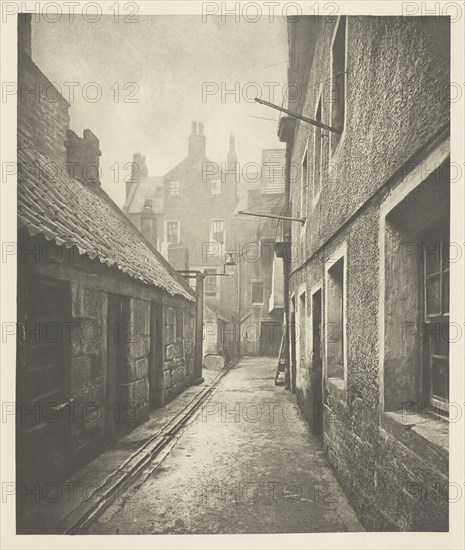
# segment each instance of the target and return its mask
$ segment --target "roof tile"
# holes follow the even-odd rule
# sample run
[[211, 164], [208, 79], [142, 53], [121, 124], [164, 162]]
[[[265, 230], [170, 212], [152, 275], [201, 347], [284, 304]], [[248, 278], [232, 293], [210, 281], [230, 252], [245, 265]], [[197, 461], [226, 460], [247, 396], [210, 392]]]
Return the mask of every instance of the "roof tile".
[[[64, 170], [58, 171], [56, 164], [52, 165], [47, 157], [29, 149], [21, 132], [18, 136], [18, 162], [21, 166], [18, 177], [18, 227], [26, 227], [31, 235], [43, 234], [46, 239], [68, 247], [75, 245], [81, 255], [85, 254], [92, 259], [99, 257], [100, 262], [110, 266], [115, 265], [122, 272], [149, 285], [164, 289], [171, 295], [178, 295], [190, 300], [195, 300], [195, 294], [189, 286], [165, 259], [154, 249], [103, 190], [93, 191], [78, 181], [69, 177]], [[36, 162], [41, 167], [38, 171]]]

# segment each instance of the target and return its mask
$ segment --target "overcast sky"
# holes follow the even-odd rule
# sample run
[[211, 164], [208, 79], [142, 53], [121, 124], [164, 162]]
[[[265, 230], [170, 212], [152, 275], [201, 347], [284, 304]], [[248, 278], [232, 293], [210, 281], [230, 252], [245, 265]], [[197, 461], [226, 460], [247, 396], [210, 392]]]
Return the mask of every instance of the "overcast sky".
[[[162, 176], [186, 156], [188, 138], [192, 121], [203, 121], [207, 138], [207, 154], [212, 161], [221, 162], [226, 160], [230, 131], [235, 133], [238, 159], [242, 166], [260, 161], [262, 148], [284, 147], [276, 137], [277, 123], [253, 117], [278, 120], [278, 112], [248, 100], [256, 95], [281, 105], [285, 89], [288, 51], [286, 25], [283, 19], [265, 20], [254, 23], [229, 19], [225, 22], [212, 17], [205, 23], [200, 16], [138, 16], [138, 23], [116, 23], [112, 16], [102, 16], [98, 22], [91, 23], [77, 17], [71, 24], [65, 17], [61, 22], [33, 22], [32, 56], [34, 61], [70, 102], [70, 127], [81, 136], [84, 128], [90, 128], [100, 140], [103, 187], [121, 207], [124, 201], [124, 178], [130, 171], [123, 164], [130, 162], [135, 151], [145, 154], [150, 175]], [[112, 182], [116, 170], [115, 162], [119, 163], [119, 183]], [[232, 93], [225, 95], [224, 90], [237, 90], [239, 97]], [[78, 82], [77, 86], [65, 83]], [[100, 92], [100, 99], [93, 101]]]

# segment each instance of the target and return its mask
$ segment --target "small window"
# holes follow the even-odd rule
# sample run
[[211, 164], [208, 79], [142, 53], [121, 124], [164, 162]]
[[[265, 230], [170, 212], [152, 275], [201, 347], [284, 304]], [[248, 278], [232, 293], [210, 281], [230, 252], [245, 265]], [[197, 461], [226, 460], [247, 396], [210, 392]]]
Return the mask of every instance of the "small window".
[[344, 311], [345, 307], [344, 300], [344, 259], [343, 257], [338, 260], [328, 269], [327, 276], [327, 310], [326, 314], [327, 322], [327, 373], [328, 377], [333, 377], [344, 378]]
[[[345, 108], [346, 72], [346, 17], [341, 16], [339, 20], [332, 48], [332, 64], [331, 85], [332, 89], [331, 108], [331, 126], [342, 133], [344, 128]], [[340, 134], [331, 132], [331, 150], [334, 152], [340, 140]]]
[[[324, 139], [321, 128], [315, 128], [314, 133], [314, 153], [313, 176], [313, 188], [312, 192], [313, 196], [313, 201], [315, 202], [320, 194], [321, 188], [321, 175], [322, 153], [323, 139]], [[320, 97], [317, 110], [315, 118], [317, 121], [322, 122], [322, 102]]]
[[211, 220], [211, 240], [219, 244], [223, 244], [225, 242], [224, 221], [222, 220]]
[[179, 196], [180, 194], [180, 183], [181, 182], [172, 180], [172, 181], [169, 182], [169, 190], [170, 196], [174, 197], [175, 196]]
[[263, 304], [264, 299], [263, 284], [262, 282], [252, 282], [252, 304]]
[[307, 149], [302, 160], [301, 175], [301, 217], [306, 219], [307, 213], [307, 199], [308, 177], [308, 160]]
[[216, 180], [211, 180], [211, 193], [215, 195], [217, 195], [221, 194], [222, 190], [221, 185], [221, 180], [219, 179], [214, 179]]
[[449, 237], [447, 227], [442, 227], [426, 234], [422, 242], [422, 266], [423, 282], [422, 286], [423, 302], [423, 366], [426, 392], [425, 399], [432, 406], [444, 410], [447, 406], [449, 399], [449, 279]]
[[215, 269], [209, 268], [204, 270], [205, 276], [206, 274], [205, 281], [205, 295], [209, 297], [217, 297], [218, 290], [217, 286], [217, 282], [218, 278], [216, 276], [217, 270]]
[[168, 244], [173, 245], [178, 244], [180, 240], [179, 233], [179, 221], [168, 221], [166, 226], [167, 230], [167, 240]]

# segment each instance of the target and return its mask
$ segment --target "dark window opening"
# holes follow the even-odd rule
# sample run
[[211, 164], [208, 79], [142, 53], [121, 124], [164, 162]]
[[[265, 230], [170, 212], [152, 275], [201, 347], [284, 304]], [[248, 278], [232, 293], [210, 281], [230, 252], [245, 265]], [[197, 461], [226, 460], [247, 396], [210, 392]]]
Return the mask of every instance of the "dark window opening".
[[[342, 133], [344, 127], [345, 107], [346, 71], [346, 58], [345, 54], [346, 46], [346, 17], [340, 17], [332, 49], [332, 77], [331, 81], [332, 85], [331, 118], [331, 126], [338, 130]], [[334, 152], [340, 140], [340, 134], [331, 133], [331, 146], [332, 152]]]
[[217, 297], [218, 290], [217, 285], [217, 279], [216, 275], [217, 271], [216, 269], [205, 269], [204, 272], [206, 276], [205, 279], [205, 295], [209, 297]]
[[252, 304], [262, 304], [264, 299], [264, 296], [263, 283], [259, 282], [252, 282]]
[[344, 298], [344, 258], [340, 258], [328, 271], [327, 329], [327, 346], [328, 354], [327, 358], [328, 366], [328, 377], [336, 377], [343, 378], [344, 374]]
[[[313, 201], [319, 195], [321, 188], [321, 172], [322, 152], [322, 148], [323, 142], [322, 133], [321, 129], [316, 128], [314, 136], [315, 141], [314, 154], [313, 179]], [[318, 108], [316, 114], [316, 120], [322, 123], [322, 103], [320, 98], [318, 105]]]

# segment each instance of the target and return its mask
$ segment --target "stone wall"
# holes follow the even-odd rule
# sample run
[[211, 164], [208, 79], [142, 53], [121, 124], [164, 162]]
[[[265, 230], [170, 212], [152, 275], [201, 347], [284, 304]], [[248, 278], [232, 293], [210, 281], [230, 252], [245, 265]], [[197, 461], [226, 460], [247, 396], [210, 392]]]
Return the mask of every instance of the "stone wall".
[[129, 302], [129, 310], [126, 315], [128, 319], [128, 331], [124, 331], [127, 342], [126, 353], [120, 376], [121, 382], [119, 394], [119, 403], [123, 410], [126, 406], [134, 416], [134, 421], [139, 422], [144, 420], [148, 417], [149, 403], [149, 387], [148, 372], [150, 348], [150, 302], [133, 298]]
[[105, 390], [107, 355], [107, 327], [106, 323], [107, 297], [105, 293], [77, 283], [71, 283], [71, 321], [75, 326], [71, 343], [71, 358], [69, 388], [69, 395], [75, 404], [73, 419], [69, 427], [74, 447], [73, 454], [84, 456], [97, 450], [104, 438], [105, 405]]
[[[166, 404], [183, 391], [191, 384], [192, 380], [194, 364], [194, 311], [193, 307], [164, 307], [164, 346], [163, 379], [164, 404]], [[179, 336], [176, 332], [176, 310], [182, 312], [183, 322], [183, 335]]]

